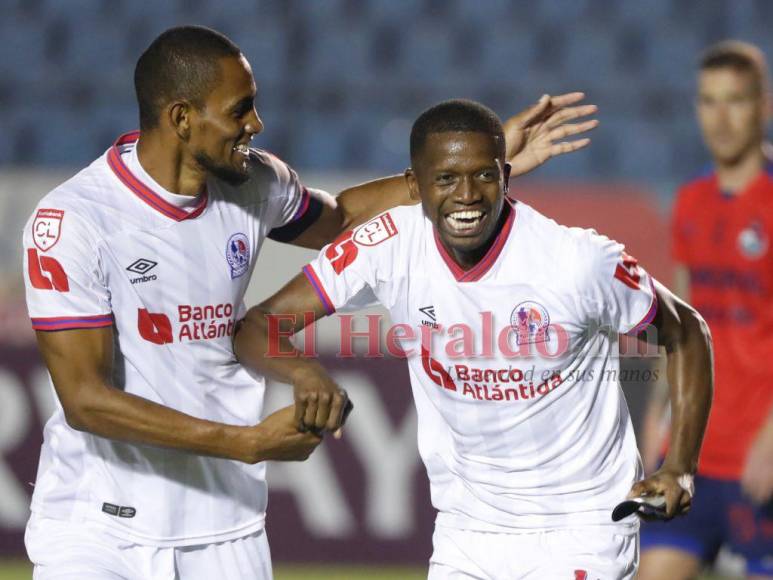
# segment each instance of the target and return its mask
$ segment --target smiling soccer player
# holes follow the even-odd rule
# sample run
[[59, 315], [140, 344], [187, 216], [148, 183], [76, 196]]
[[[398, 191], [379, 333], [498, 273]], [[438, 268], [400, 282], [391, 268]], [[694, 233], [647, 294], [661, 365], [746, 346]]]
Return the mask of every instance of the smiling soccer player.
[[[249, 311], [236, 339], [236, 353], [245, 365], [286, 380], [330, 380], [314, 359], [266, 357], [272, 339], [284, 353], [293, 348], [286, 336], [268, 336], [268, 315], [295, 316], [297, 332], [306, 322], [347, 306], [378, 302], [388, 308], [393, 322], [421, 329], [429, 304], [440, 327], [474, 328], [482, 311], [490, 313], [495, 325], [509, 325], [511, 344], [482, 359], [466, 360], [424, 341], [420, 355], [407, 359], [418, 418], [418, 446], [429, 476], [433, 506], [438, 510], [429, 578], [634, 578], [638, 556], [638, 521], [634, 515], [616, 523], [611, 520], [612, 508], [629, 494], [665, 495], [668, 518], [687, 511], [693, 493], [688, 481], [696, 466], [712, 393], [711, 346], [705, 323], [696, 312], [655, 281], [617, 243], [588, 230], [563, 227], [528, 206], [508, 199], [504, 136], [501, 123], [494, 113], [476, 102], [446, 101], [422, 113], [411, 132], [411, 168], [405, 172], [410, 193], [422, 205], [398, 207], [340, 238], [273, 297]], [[618, 380], [618, 335], [640, 331], [653, 323], [660, 342], [668, 348], [668, 373], [675, 406], [671, 449], [663, 469], [643, 481], [631, 423]], [[542, 348], [556, 343], [560, 331], [567, 339], [566, 349]], [[314, 420], [315, 405], [307, 409], [306, 420]], [[526, 356], [509, 353], [525, 346]]]

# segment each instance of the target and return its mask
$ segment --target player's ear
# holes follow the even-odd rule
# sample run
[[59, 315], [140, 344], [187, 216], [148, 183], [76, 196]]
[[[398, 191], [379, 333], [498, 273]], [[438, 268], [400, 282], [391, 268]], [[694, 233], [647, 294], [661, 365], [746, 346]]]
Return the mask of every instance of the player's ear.
[[412, 168], [409, 167], [405, 170], [404, 175], [409, 192], [410, 198], [416, 201], [420, 201], [419, 189], [417, 180]]
[[172, 128], [181, 140], [187, 141], [190, 135], [191, 123], [190, 115], [192, 107], [186, 101], [178, 101], [169, 105], [167, 109], [168, 117]]
[[512, 168], [511, 164], [506, 162], [503, 168], [503, 176], [504, 180], [503, 187], [503, 191], [506, 195], [509, 190], [509, 183], [511, 172], [511, 168]]

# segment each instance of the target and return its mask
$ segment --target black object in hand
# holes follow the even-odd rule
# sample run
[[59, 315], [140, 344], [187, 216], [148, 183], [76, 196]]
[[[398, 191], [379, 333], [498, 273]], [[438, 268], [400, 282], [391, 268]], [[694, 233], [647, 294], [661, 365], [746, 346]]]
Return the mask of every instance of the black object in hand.
[[655, 496], [643, 496], [626, 500], [618, 504], [612, 511], [612, 521], [617, 522], [634, 513], [636, 513], [646, 517], [667, 520], [665, 496], [659, 495]]

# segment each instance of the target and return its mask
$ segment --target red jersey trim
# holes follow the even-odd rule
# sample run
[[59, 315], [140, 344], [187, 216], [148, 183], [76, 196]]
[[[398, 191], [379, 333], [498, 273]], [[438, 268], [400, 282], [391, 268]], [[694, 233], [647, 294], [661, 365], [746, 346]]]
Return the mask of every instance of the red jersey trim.
[[33, 330], [48, 331], [67, 330], [71, 329], [94, 328], [113, 326], [113, 318], [112, 314], [101, 314], [103, 315], [83, 316], [31, 318], [32, 326]]
[[119, 147], [136, 142], [141, 134], [138, 130], [120, 136], [108, 152], [107, 157], [108, 164], [119, 180], [139, 198], [154, 209], [166, 216], [177, 221], [182, 221], [186, 219], [192, 219], [200, 215], [206, 207], [208, 200], [208, 194], [206, 187], [200, 196], [199, 201], [192, 211], [188, 212], [166, 201], [138, 179], [125, 164], [121, 156]]
[[329, 315], [334, 313], [336, 309], [329, 297], [325, 289], [313, 268], [309, 263], [308, 265], [304, 266], [302, 270], [311, 284], [324, 307]]
[[650, 276], [649, 281], [652, 294], [652, 302], [650, 308], [640, 322], [634, 326], [631, 330], [626, 333], [633, 336], [637, 335], [644, 330], [654, 319], [658, 309], [658, 301], [653, 280]]
[[503, 210], [508, 212], [507, 217], [502, 229], [497, 236], [494, 242], [482, 259], [470, 270], [463, 270], [454, 260], [445, 248], [439, 238], [435, 230], [434, 237], [437, 249], [441, 257], [455, 278], [459, 282], [474, 282], [479, 280], [492, 268], [502, 251], [514, 225], [516, 210], [506, 199]]

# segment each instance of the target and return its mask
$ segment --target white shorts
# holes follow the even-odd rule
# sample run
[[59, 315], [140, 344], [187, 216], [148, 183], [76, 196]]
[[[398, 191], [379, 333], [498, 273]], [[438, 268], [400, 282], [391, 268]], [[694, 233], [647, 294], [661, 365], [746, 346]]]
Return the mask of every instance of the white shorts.
[[600, 580], [631, 580], [635, 577], [639, 559], [638, 532], [633, 531], [629, 534], [619, 534], [600, 526], [511, 534], [470, 531], [436, 526], [433, 538], [434, 551], [430, 561], [428, 580]]
[[233, 540], [209, 544], [162, 548], [138, 544], [120, 539], [87, 524], [74, 524], [64, 521], [33, 516], [27, 526], [25, 542], [29, 558], [34, 565], [33, 580], [210, 580], [214, 579], [233, 580], [253, 579], [271, 580], [272, 572], [268, 542], [264, 530]]

